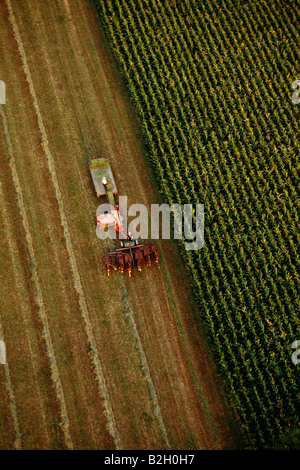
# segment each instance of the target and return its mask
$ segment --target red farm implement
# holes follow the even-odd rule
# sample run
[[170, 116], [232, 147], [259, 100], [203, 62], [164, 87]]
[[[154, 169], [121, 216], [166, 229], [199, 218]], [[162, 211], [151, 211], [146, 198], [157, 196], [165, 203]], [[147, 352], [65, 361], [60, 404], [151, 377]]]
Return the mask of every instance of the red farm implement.
[[140, 272], [143, 264], [150, 265], [159, 263], [159, 253], [156, 244], [147, 245], [139, 244], [137, 240], [132, 239], [131, 234], [125, 232], [122, 221], [122, 217], [119, 211], [119, 207], [115, 199], [118, 193], [110, 165], [107, 159], [101, 157], [91, 159], [89, 166], [96, 193], [98, 197], [106, 196], [106, 203], [104, 208], [100, 206], [97, 211], [97, 233], [100, 239], [101, 231], [106, 231], [111, 230], [121, 234], [123, 239], [120, 242], [120, 248], [114, 247], [111, 252], [104, 256], [103, 261], [109, 277], [111, 270], [119, 270], [122, 274], [126, 270], [131, 278], [134, 267]]

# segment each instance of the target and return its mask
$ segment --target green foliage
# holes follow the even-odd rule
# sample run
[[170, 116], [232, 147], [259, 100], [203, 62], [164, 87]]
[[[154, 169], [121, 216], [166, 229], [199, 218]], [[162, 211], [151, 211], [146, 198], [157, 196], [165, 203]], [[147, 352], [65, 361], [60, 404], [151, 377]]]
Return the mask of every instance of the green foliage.
[[274, 445], [270, 447], [273, 450], [300, 450], [300, 429], [292, 429], [294, 430], [287, 431], [287, 432], [280, 435], [278, 441]]
[[291, 83], [298, 78], [296, 67], [299, 62], [299, 12], [288, 2], [269, 0], [242, 2], [211, 0], [172, 0], [161, 2], [154, 0], [95, 0], [96, 6], [112, 44], [126, 82], [129, 93], [141, 119], [147, 153], [164, 199], [169, 203], [205, 203], [205, 247], [197, 252], [182, 251], [191, 274], [202, 320], [208, 328], [212, 346], [222, 374], [226, 380], [231, 403], [237, 412], [249, 448], [262, 448], [275, 441], [286, 427], [299, 427], [298, 372], [291, 361], [291, 343], [300, 337], [298, 284], [299, 280], [299, 160], [300, 146], [298, 129], [300, 108], [291, 102]]

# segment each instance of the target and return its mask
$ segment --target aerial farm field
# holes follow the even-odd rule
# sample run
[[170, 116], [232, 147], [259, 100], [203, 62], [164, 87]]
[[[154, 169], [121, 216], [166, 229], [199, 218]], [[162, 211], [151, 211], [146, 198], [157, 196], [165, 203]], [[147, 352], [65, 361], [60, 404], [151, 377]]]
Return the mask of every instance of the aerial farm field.
[[159, 193], [145, 153], [141, 124], [126, 93], [121, 76], [92, 1], [88, 0], [74, 1], [0, 0], [0, 79], [6, 83], [6, 104], [0, 105], [0, 238], [0, 339], [6, 344], [6, 364], [0, 365], [0, 449], [234, 449], [240, 440], [240, 424], [224, 393], [225, 382], [219, 375], [199, 317], [199, 309], [191, 289], [191, 277], [173, 241], [157, 241], [160, 251], [160, 267], [145, 268], [131, 279], [116, 273], [107, 278], [102, 259], [107, 250], [106, 243], [98, 239], [95, 232], [97, 200], [88, 169], [88, 160], [95, 155], [105, 155], [110, 161], [120, 194], [128, 196], [130, 205], [139, 201], [147, 206], [165, 201]]
[[174, 0], [158, 2], [151, 0], [95, 0], [98, 12], [121, 68], [129, 93], [141, 120], [146, 150], [162, 195], [169, 204], [205, 203], [205, 246], [198, 251], [181, 250], [193, 279], [194, 294], [199, 306], [199, 319], [207, 326], [219, 371], [226, 382], [232, 408], [236, 410], [247, 448], [255, 448], [299, 446], [300, 411], [299, 354], [292, 360], [292, 347], [300, 345], [299, 294], [299, 119], [300, 108], [299, 91], [293, 91], [300, 86], [299, 12], [291, 1], [273, 0], [203, 0]]
[[[291, 360], [293, 342], [300, 339], [299, 306], [299, 103], [292, 101], [292, 83], [299, 79], [299, 13], [291, 1], [185, 0], [0, 0], [0, 80], [6, 84], [6, 103], [0, 105], [0, 340], [6, 344], [6, 364], [0, 364], [0, 449], [262, 449], [294, 445], [299, 437], [300, 391], [299, 376], [300, 366]], [[143, 203], [148, 209], [153, 203], [205, 204], [204, 248], [187, 252], [181, 241], [157, 240], [161, 263], [129, 276], [114, 272], [108, 277], [102, 261], [109, 244], [96, 238], [97, 199], [89, 171], [89, 159], [102, 154], [109, 160], [120, 195], [128, 195], [128, 204]]]

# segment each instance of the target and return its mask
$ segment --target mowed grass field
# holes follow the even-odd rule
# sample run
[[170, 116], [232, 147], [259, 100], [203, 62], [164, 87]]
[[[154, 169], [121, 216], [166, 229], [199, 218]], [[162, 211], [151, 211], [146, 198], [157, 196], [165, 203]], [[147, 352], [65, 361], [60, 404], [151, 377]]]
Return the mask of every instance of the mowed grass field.
[[230, 401], [239, 418], [248, 448], [261, 448], [277, 445], [281, 435], [299, 429], [299, 371], [291, 361], [292, 343], [300, 337], [299, 304], [299, 105], [292, 103], [292, 83], [299, 78], [299, 12], [290, 1], [173, 0], [162, 2], [151, 0], [95, 0], [102, 23], [109, 36], [133, 102], [141, 119], [148, 157], [165, 202], [184, 204], [205, 204], [205, 245], [201, 251], [189, 252], [181, 248], [193, 279], [194, 293], [200, 308], [199, 321], [207, 325], [219, 370], [226, 382]]
[[223, 385], [197, 323], [198, 309], [190, 289], [190, 281], [181, 257], [171, 241], [158, 242], [161, 255], [161, 267], [144, 270], [130, 280], [116, 275], [107, 277], [101, 260], [108, 247], [95, 236], [97, 202], [88, 169], [88, 158], [102, 153], [109, 158], [120, 193], [129, 197], [129, 205], [138, 202], [148, 205], [160, 202], [144, 152], [140, 128], [122, 85], [91, 0], [65, 1], [2, 0], [0, 4], [0, 79], [6, 83], [6, 104], [0, 106], [0, 337], [6, 344], [8, 364], [0, 366], [0, 449], [209, 449], [234, 448], [236, 443], [231, 414], [222, 391]]

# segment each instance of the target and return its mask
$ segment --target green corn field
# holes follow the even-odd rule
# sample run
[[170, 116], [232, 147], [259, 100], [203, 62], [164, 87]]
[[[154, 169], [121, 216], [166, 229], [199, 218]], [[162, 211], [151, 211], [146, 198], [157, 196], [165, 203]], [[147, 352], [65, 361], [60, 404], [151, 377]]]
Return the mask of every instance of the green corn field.
[[299, 427], [299, 369], [291, 361], [291, 343], [300, 337], [298, 284], [299, 280], [299, 126], [300, 106], [292, 102], [292, 83], [300, 77], [299, 12], [291, 1], [177, 0], [95, 0], [96, 7], [117, 59], [129, 93], [141, 121], [147, 156], [152, 166], [163, 200], [170, 204], [205, 204], [205, 244], [200, 251], [186, 251], [182, 242], [180, 249], [193, 280], [193, 290], [199, 306], [199, 324], [205, 324], [219, 371], [225, 382], [229, 400], [239, 421], [247, 448], [263, 448], [274, 445], [282, 435]]

